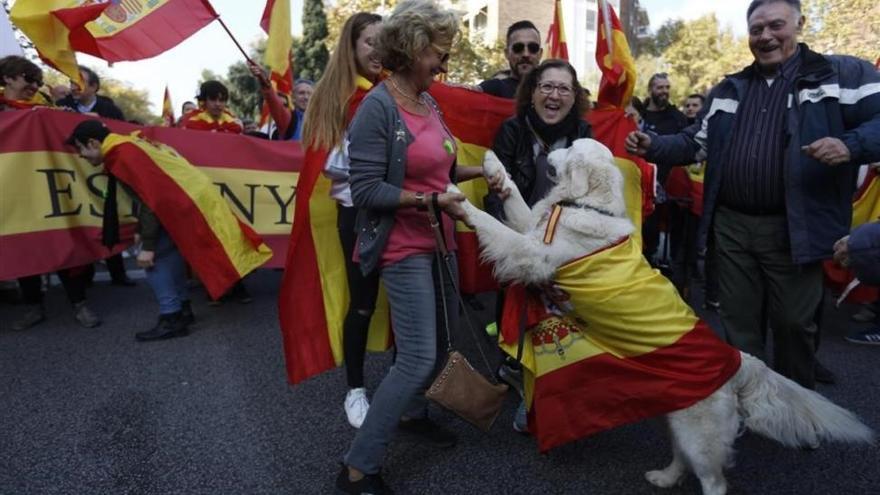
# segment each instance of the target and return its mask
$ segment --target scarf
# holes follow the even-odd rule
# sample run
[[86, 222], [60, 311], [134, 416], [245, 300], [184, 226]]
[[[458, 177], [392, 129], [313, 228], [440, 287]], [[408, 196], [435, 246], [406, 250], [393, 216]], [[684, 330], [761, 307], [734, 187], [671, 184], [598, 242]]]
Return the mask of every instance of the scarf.
[[530, 106], [527, 111], [526, 118], [527, 122], [538, 137], [542, 140], [545, 147], [550, 145], [559, 139], [570, 135], [576, 130], [579, 119], [573, 108], [564, 119], [554, 124], [548, 124], [543, 121], [537, 113], [533, 106]]

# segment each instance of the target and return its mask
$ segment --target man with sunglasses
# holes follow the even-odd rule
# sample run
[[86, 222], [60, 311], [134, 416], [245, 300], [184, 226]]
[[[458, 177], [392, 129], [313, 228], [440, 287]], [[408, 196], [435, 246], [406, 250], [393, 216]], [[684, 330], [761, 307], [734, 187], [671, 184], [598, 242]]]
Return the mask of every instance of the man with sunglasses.
[[533, 23], [527, 20], [522, 20], [511, 25], [507, 31], [505, 54], [510, 66], [508, 78], [490, 78], [480, 83], [479, 87], [484, 92], [494, 96], [511, 99], [515, 98], [520, 81], [540, 63], [542, 56], [542, 48], [540, 42], [540, 33]]

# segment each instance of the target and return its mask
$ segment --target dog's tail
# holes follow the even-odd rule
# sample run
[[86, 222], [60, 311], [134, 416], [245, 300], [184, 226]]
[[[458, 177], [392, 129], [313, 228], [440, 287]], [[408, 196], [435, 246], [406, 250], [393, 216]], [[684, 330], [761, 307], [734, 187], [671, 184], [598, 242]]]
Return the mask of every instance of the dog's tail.
[[771, 370], [761, 360], [742, 352], [742, 367], [735, 377], [739, 412], [748, 429], [777, 441], [789, 447], [806, 446], [816, 446], [823, 440], [874, 444], [874, 433], [851, 412], [835, 404], [816, 392], [809, 390]]

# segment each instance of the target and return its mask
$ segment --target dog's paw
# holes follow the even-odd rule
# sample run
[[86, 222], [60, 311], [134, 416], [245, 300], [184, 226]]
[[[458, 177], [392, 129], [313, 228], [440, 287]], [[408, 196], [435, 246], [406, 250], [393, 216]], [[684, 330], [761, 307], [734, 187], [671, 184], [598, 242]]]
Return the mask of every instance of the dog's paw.
[[447, 185], [446, 190], [447, 193], [453, 193], [462, 194], [462, 191], [454, 184], [449, 184]]
[[490, 150], [485, 153], [482, 169], [485, 177], [492, 177], [502, 173], [506, 173], [503, 165], [492, 150]]
[[666, 470], [653, 470], [645, 473], [646, 480], [655, 486], [662, 488], [670, 488], [679, 484], [682, 477], [680, 473], [671, 473]]

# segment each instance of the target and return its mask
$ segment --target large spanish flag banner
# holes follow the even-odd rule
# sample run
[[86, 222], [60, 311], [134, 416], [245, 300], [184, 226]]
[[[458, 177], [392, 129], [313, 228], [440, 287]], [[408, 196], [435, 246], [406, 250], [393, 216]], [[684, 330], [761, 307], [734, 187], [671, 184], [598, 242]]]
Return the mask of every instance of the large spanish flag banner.
[[86, 24], [100, 16], [110, 4], [106, 3], [80, 5], [86, 3], [67, 0], [17, 0], [10, 11], [10, 17], [13, 23], [31, 40], [42, 60], [69, 77], [73, 81], [81, 82], [78, 66], [74, 52], [77, 48], [71, 46], [75, 31], [83, 28]]
[[[544, 305], [537, 303], [537, 310], [528, 313], [539, 317], [526, 322], [531, 328], [527, 338], [522, 361], [526, 374], [526, 398], [529, 409], [529, 425], [542, 451], [615, 427], [688, 407], [712, 394], [739, 370], [740, 352], [721, 341], [679, 296], [672, 283], [649, 265], [635, 240], [628, 237], [609, 247], [572, 261], [558, 269], [551, 288], [546, 288], [543, 295], [561, 316], [539, 316]], [[536, 303], [525, 299], [517, 303], [534, 307]], [[515, 340], [510, 344], [515, 352]]]
[[[102, 14], [93, 21], [80, 27], [71, 28], [70, 42], [74, 50], [92, 55], [110, 62], [141, 60], [155, 56], [175, 46], [205, 26], [218, 17], [208, 0], [110, 0]], [[76, 7], [93, 3], [93, 0], [66, 0], [67, 7]]]
[[[107, 180], [103, 167], [93, 167], [77, 156], [76, 151], [62, 143], [84, 116], [49, 108], [0, 112], [0, 199], [0, 280], [50, 272], [73, 266], [78, 266], [107, 257], [109, 253], [100, 243], [104, 192]], [[264, 266], [269, 267], [283, 266], [293, 215], [292, 209], [302, 153], [298, 143], [266, 141], [246, 136], [199, 132], [167, 127], [140, 127], [109, 119], [103, 122], [115, 133], [127, 134], [140, 129], [149, 140], [167, 144], [210, 178], [209, 184], [202, 184], [220, 194], [238, 217], [256, 231], [275, 254]], [[118, 195], [122, 239], [130, 241], [133, 232], [134, 217], [130, 201], [124, 193]]]
[[132, 189], [142, 202], [153, 211], [188, 263], [197, 274], [212, 298], [219, 298], [239, 280], [268, 260], [273, 253], [255, 232], [238, 218], [206, 174], [191, 164], [171, 147], [145, 139], [138, 131], [129, 135], [110, 133], [101, 146], [106, 170]]
[[[343, 364], [342, 341], [343, 324], [349, 303], [348, 283], [344, 258], [337, 225], [337, 203], [330, 195], [331, 181], [322, 174], [331, 150], [310, 147], [306, 150], [304, 162], [297, 187], [295, 218], [290, 235], [284, 275], [279, 294], [279, 316], [288, 381], [294, 384]], [[389, 323], [390, 319], [384, 290], [380, 290], [379, 297], [372, 317], [368, 336], [367, 349], [371, 351], [382, 351], [388, 348], [390, 341]], [[373, 84], [359, 77], [357, 89], [350, 99], [348, 117], [349, 121]]]

